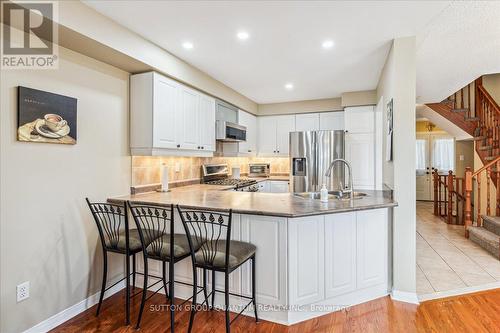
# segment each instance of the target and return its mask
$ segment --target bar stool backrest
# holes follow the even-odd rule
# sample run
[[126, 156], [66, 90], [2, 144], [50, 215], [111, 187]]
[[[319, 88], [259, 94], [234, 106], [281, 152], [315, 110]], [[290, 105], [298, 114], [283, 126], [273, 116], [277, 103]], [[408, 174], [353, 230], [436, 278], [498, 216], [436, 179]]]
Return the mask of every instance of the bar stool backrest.
[[86, 201], [90, 209], [97, 226], [103, 248], [112, 251], [118, 251], [118, 244], [125, 241], [126, 247], [124, 248], [128, 249], [128, 217], [125, 203], [122, 205], [106, 203], [91, 203], [87, 197]]
[[218, 253], [223, 251], [218, 247], [222, 240], [228, 240], [225, 244], [225, 257], [226, 269], [228, 268], [229, 260], [231, 232], [232, 212], [230, 209], [228, 213], [223, 213], [189, 209], [185, 210], [177, 206], [185, 231], [187, 235], [193, 261], [196, 262], [194, 251], [195, 250], [194, 243], [203, 244], [199, 249], [202, 253], [204, 264], [209, 267], [214, 265], [214, 261]]
[[[138, 229], [140, 238], [143, 245], [144, 254], [153, 258], [161, 258], [162, 249], [167, 246], [164, 240], [167, 235], [170, 239], [170, 254], [174, 254], [174, 243], [173, 239], [174, 231], [174, 220], [173, 205], [165, 207], [136, 204], [129, 202], [128, 203], [130, 210]], [[144, 244], [148, 244], [149, 251], [145, 251]]]

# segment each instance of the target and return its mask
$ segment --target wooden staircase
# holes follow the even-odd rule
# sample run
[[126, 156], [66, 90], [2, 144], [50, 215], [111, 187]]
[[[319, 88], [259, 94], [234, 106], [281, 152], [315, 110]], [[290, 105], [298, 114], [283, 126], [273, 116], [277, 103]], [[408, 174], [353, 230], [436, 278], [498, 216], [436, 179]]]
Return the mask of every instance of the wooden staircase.
[[[427, 104], [431, 109], [452, 122], [457, 126], [474, 137], [476, 151], [484, 166], [473, 172], [470, 167], [466, 169], [464, 177], [458, 177], [450, 171], [448, 175], [442, 175], [434, 174], [434, 214], [443, 217], [449, 223], [464, 224], [465, 230], [465, 236], [495, 255], [500, 259], [500, 107], [487, 91], [482, 84], [482, 78], [479, 78], [440, 103]], [[473, 215], [473, 192], [475, 192], [477, 206]], [[486, 204], [480, 198], [486, 186]], [[496, 196], [491, 196], [492, 188], [496, 188]], [[486, 211], [484, 216], [481, 209], [485, 206]]]

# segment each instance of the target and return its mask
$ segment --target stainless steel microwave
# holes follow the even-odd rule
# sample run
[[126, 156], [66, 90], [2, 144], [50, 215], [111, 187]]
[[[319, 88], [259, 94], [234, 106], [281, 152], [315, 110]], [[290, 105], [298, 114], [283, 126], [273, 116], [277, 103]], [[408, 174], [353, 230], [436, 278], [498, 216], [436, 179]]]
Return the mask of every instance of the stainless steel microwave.
[[216, 120], [216, 140], [220, 141], [233, 142], [239, 142], [246, 141], [246, 127], [241, 125], [221, 120]]
[[252, 163], [250, 164], [249, 165], [249, 177], [269, 177], [270, 175], [270, 164], [268, 163]]

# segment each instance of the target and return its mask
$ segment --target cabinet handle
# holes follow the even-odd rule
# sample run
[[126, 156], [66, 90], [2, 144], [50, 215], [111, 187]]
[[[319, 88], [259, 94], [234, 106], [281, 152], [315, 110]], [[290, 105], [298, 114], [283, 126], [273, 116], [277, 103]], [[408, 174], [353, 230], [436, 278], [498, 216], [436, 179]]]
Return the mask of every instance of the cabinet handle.
[[177, 148], [180, 148], [180, 144], [177, 144]]
[[197, 149], [201, 149], [200, 145], [199, 147], [198, 145]]
[[249, 152], [251, 152], [250, 148], [248, 151]]
[[204, 149], [204, 146], [202, 146], [201, 149]]
[[274, 150], [273, 153], [276, 153], [276, 150]]

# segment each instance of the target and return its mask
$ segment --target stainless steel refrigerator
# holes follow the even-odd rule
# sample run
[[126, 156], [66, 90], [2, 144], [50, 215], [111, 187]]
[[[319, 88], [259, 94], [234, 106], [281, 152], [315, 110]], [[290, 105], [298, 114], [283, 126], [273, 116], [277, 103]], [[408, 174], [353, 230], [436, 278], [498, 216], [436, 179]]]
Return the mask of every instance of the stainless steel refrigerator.
[[325, 174], [332, 161], [338, 158], [344, 158], [345, 152], [345, 136], [344, 131], [340, 130], [328, 131], [316, 131], [290, 132], [290, 176], [291, 188], [293, 193], [309, 192], [319, 192], [323, 183], [327, 185], [328, 190], [336, 190], [341, 188], [341, 183], [345, 185], [344, 178], [345, 172], [343, 164], [337, 164], [333, 170], [330, 177], [326, 177]]

